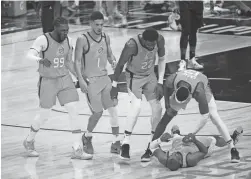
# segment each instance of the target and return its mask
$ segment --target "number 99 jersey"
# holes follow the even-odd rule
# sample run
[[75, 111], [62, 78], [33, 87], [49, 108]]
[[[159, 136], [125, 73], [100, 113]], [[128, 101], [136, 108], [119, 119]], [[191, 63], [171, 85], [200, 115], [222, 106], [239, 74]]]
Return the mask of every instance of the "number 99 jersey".
[[53, 78], [61, 77], [66, 75], [70, 73], [69, 72], [65, 65], [66, 62], [71, 48], [68, 37], [62, 42], [60, 43], [54, 40], [49, 33], [47, 33], [43, 35], [46, 37], [47, 41], [47, 47], [41, 54], [41, 58], [46, 59], [48, 59], [51, 63], [50, 67], [47, 67], [42, 64], [39, 63], [39, 67], [38, 71], [40, 75], [40, 76], [44, 77]]
[[147, 76], [154, 72], [154, 67], [156, 59], [156, 57], [158, 49], [157, 44], [155, 46], [151, 51], [145, 48], [141, 43], [139, 39], [140, 38], [139, 35], [136, 37], [132, 39], [136, 42], [137, 48], [137, 55], [133, 56], [132, 57], [127, 63], [127, 70], [131, 72], [135, 75], [143, 76]]

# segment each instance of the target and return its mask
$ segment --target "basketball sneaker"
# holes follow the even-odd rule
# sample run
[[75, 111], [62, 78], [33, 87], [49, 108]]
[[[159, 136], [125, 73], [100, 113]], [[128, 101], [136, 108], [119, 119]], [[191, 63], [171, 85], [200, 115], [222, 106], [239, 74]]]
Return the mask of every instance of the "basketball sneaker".
[[92, 143], [92, 137], [86, 137], [85, 134], [85, 132], [82, 136], [83, 147], [83, 151], [87, 153], [88, 154], [93, 154], [94, 152], [93, 146]]
[[179, 64], [178, 65], [178, 71], [181, 71], [186, 69], [187, 64], [185, 60], [180, 60]]
[[120, 154], [120, 158], [123, 160], [130, 160], [130, 154], [129, 153], [130, 149], [130, 145], [128, 144], [122, 144]]
[[111, 144], [111, 148], [110, 152], [113, 153], [119, 154], [120, 152], [121, 145], [120, 141], [116, 141], [116, 142]]
[[237, 127], [231, 136], [232, 139], [235, 146], [237, 144], [239, 140], [243, 133], [243, 129], [240, 125], [239, 127]]
[[73, 149], [72, 156], [71, 154], [71, 159], [77, 159], [84, 160], [88, 160], [93, 158], [93, 155], [86, 153], [82, 150], [81, 146], [79, 146], [79, 147], [75, 149], [76, 148], [72, 147]]
[[239, 153], [236, 148], [232, 148], [231, 151], [231, 163], [239, 163], [240, 161]]
[[193, 58], [189, 60], [188, 59], [187, 68], [189, 69], [193, 69], [197, 70], [205, 68], [202, 66], [204, 65], [202, 65], [197, 62], [195, 57]]
[[141, 157], [141, 162], [149, 162], [151, 159], [152, 152], [151, 151], [149, 147], [150, 147], [150, 143], [149, 143], [147, 148], [145, 152]]
[[30, 141], [26, 141], [28, 140], [26, 138], [23, 142], [23, 144], [26, 150], [29, 157], [38, 157], [39, 155], [39, 154], [35, 149], [34, 143], [35, 141], [34, 140]]

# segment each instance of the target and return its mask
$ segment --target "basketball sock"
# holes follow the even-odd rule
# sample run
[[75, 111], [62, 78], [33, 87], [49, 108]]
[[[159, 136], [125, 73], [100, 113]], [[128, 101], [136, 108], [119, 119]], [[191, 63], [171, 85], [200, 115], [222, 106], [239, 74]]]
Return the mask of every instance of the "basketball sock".
[[114, 144], [115, 142], [120, 140], [119, 137], [119, 127], [112, 127], [113, 141]]
[[49, 111], [46, 109], [40, 109], [40, 114], [36, 115], [34, 120], [31, 126], [30, 131], [26, 140], [29, 141], [30, 141], [34, 140], [36, 135], [40, 128], [40, 126], [44, 124], [48, 119], [49, 115]]
[[72, 137], [73, 145], [74, 149], [76, 149], [80, 146], [81, 142], [81, 138], [82, 134], [81, 136], [81, 130], [79, 129], [77, 130], [72, 130]]
[[130, 139], [132, 132], [126, 131], [125, 129], [124, 136], [124, 141], [123, 139], [122, 144], [130, 144]]

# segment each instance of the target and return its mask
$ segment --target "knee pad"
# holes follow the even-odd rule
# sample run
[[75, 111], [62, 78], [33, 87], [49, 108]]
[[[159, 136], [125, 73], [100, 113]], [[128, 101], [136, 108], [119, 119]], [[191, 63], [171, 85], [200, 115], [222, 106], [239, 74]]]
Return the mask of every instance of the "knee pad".
[[118, 115], [117, 108], [115, 107], [110, 107], [112, 108], [108, 108], [108, 111], [110, 115], [110, 123], [111, 127], [118, 127], [119, 126], [118, 121]]

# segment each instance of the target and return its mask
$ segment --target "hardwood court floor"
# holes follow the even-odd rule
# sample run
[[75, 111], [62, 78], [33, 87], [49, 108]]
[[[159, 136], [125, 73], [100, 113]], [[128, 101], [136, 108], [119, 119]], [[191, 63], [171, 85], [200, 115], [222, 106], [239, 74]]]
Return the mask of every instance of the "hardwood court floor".
[[[106, 111], [96, 127], [93, 142], [95, 150], [95, 155], [93, 160], [87, 161], [79, 161], [70, 159], [71, 146], [69, 121], [63, 108], [56, 104], [51, 113], [51, 117], [38, 134], [36, 140], [36, 146], [37, 150], [40, 154], [40, 158], [27, 158], [23, 148], [22, 143], [28, 132], [30, 124], [38, 110], [38, 105], [36, 84], [38, 79], [38, 75], [36, 71], [37, 66], [36, 62], [30, 62], [23, 57], [31, 45], [34, 38], [40, 34], [41, 29], [10, 34], [2, 36], [1, 58], [2, 86], [1, 92], [2, 96], [2, 103], [1, 150], [2, 169], [1, 177], [5, 179], [27, 178], [52, 179], [57, 178], [62, 179], [77, 178], [75, 179], [96, 178], [112, 178], [116, 179], [123, 178], [129, 179], [142, 178], [175, 178], [179, 179], [188, 178], [202, 178], [208, 179], [220, 177], [226, 179], [248, 178], [251, 174], [251, 123], [250, 119], [251, 113], [251, 104], [242, 103], [217, 101], [219, 112], [223, 120], [231, 132], [240, 124], [244, 129], [244, 134], [237, 146], [240, 152], [242, 158], [240, 164], [231, 164], [230, 161], [229, 149], [225, 148], [216, 150], [212, 157], [206, 159], [200, 162], [198, 166], [192, 168], [182, 169], [172, 172], [162, 166], [154, 159], [149, 163], [141, 163], [140, 158], [146, 148], [150, 131], [150, 121], [151, 109], [144, 98], [142, 102], [142, 108], [140, 116], [134, 130], [135, 135], [131, 136], [131, 161], [128, 163], [121, 163], [117, 156], [109, 153], [109, 150], [112, 139], [110, 134], [109, 117]], [[251, 41], [249, 37], [240, 37], [199, 34], [198, 39], [198, 51], [199, 55], [216, 52], [227, 49], [233, 49], [239, 46], [244, 46], [251, 45]], [[181, 111], [167, 127], [167, 132], [175, 124], [179, 125], [183, 135], [191, 132], [200, 119], [196, 103], [193, 100], [188, 106], [186, 111]], [[110, 35], [114, 54], [118, 58], [125, 43], [130, 37], [134, 36], [141, 31], [122, 29], [106, 28], [105, 31]], [[162, 32], [166, 40], [166, 45], [168, 53], [168, 61], [176, 60], [179, 56], [178, 47], [179, 33], [171, 32]], [[120, 132], [123, 133], [126, 122], [127, 106], [129, 102], [127, 94], [123, 93], [119, 95], [119, 103], [118, 108], [119, 112]], [[87, 106], [85, 96], [79, 91], [80, 98], [79, 107], [80, 116], [78, 118], [80, 127], [85, 130], [88, 118], [90, 112]], [[209, 121], [199, 134], [204, 135], [218, 134], [215, 126]], [[84, 32], [85, 27], [81, 26], [71, 26], [70, 35], [75, 41], [77, 36]]]

